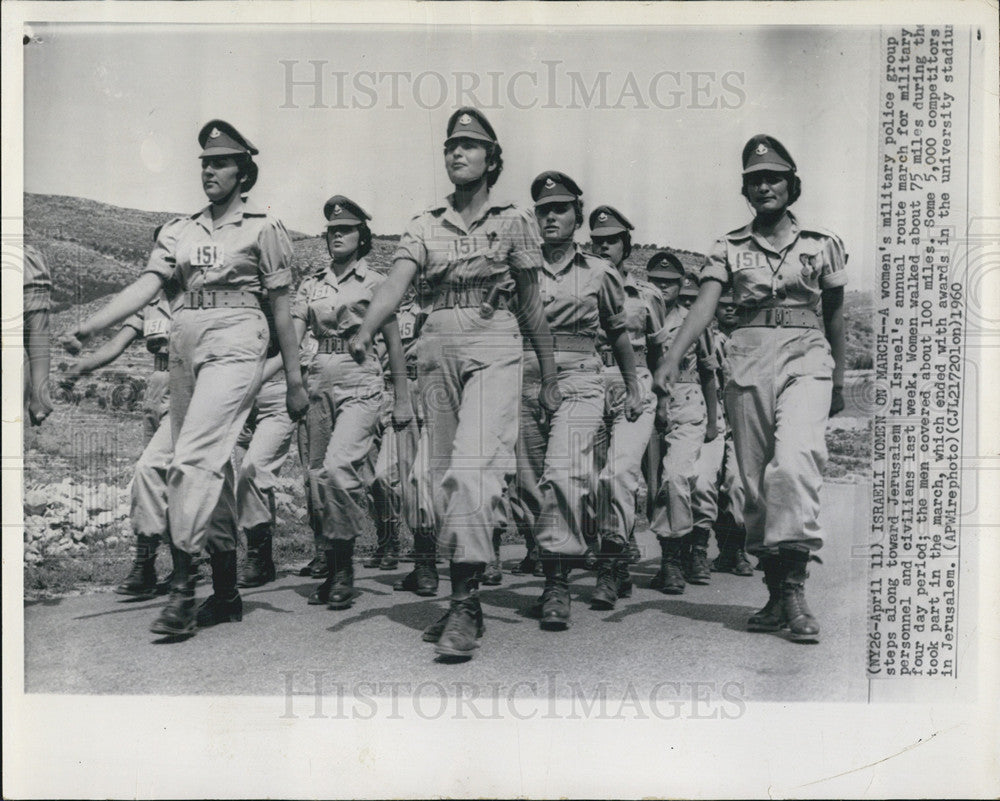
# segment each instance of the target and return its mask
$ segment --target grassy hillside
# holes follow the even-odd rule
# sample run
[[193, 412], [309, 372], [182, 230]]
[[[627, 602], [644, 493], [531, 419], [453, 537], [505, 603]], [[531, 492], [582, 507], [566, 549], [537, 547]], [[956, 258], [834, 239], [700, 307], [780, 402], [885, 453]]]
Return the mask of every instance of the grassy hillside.
[[[96, 299], [121, 289], [139, 275], [150, 253], [153, 234], [157, 227], [180, 215], [168, 212], [150, 212], [125, 208], [77, 197], [24, 193], [25, 240], [42, 251], [53, 274], [53, 293], [54, 309], [60, 310]], [[294, 231], [289, 234], [296, 240], [305, 235]]]
[[[97, 301], [124, 287], [142, 271], [152, 246], [152, 234], [155, 227], [179, 215], [166, 212], [149, 212], [118, 207], [81, 198], [26, 193], [24, 197], [26, 239], [42, 251], [53, 271], [54, 329], [60, 332], [79, 317], [100, 305]], [[849, 369], [870, 369], [872, 362], [872, 297], [867, 293], [852, 291], [847, 293], [845, 310]], [[307, 274], [326, 265], [329, 259], [323, 238], [291, 231], [296, 256], [294, 267], [297, 275]], [[376, 269], [387, 270], [399, 236], [375, 237], [369, 261]], [[646, 262], [660, 247], [636, 246], [627, 262], [628, 269], [644, 276]], [[701, 254], [662, 246], [677, 255], [688, 270], [696, 272], [705, 257]], [[144, 351], [137, 350], [136, 367], [145, 364]], [[119, 368], [131, 369], [133, 360], [126, 356]], [[56, 355], [56, 363], [63, 359]]]

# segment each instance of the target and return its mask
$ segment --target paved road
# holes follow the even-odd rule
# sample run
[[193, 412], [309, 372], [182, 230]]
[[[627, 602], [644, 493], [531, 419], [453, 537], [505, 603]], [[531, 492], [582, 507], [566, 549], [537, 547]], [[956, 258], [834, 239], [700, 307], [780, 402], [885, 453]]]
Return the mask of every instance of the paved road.
[[[473, 692], [453, 685], [457, 681], [516, 695], [592, 696], [604, 682], [612, 698], [633, 688], [646, 695], [663, 682], [710, 682], [717, 694], [726, 682], [738, 682], [737, 694], [750, 701], [864, 700], [867, 687], [864, 676], [865, 559], [861, 556], [867, 535], [868, 489], [863, 485], [826, 485], [822, 520], [829, 539], [808, 586], [808, 597], [821, 622], [823, 637], [818, 645], [793, 644], [779, 635], [746, 633], [745, 620], [767, 597], [758, 572], [753, 578], [714, 574], [710, 587], [688, 587], [684, 596], [666, 596], [644, 588], [657, 566], [655, 538], [647, 532], [640, 538], [645, 558], [635, 569], [638, 590], [610, 612], [590, 611], [587, 602], [594, 574], [575, 572], [571, 585], [573, 625], [566, 633], [544, 632], [520, 611], [540, 594], [542, 579], [505, 574], [503, 586], [482, 590], [487, 632], [474, 660], [458, 664], [441, 663], [420, 637], [421, 630], [440, 615], [448, 585], [442, 580], [440, 599], [424, 599], [391, 590], [396, 574], [358, 568], [359, 597], [350, 611], [336, 612], [305, 604], [316, 582], [287, 574], [265, 587], [244, 591], [244, 622], [218, 626], [182, 642], [165, 643], [147, 630], [163, 601], [130, 602], [108, 592], [25, 604], [26, 692], [102, 694], [231, 694], [315, 696], [318, 676], [322, 693], [331, 695], [362, 681], [415, 688], [425, 681], [436, 692]], [[507, 569], [521, 556], [520, 546], [509, 546], [502, 553]], [[391, 691], [368, 688], [367, 693], [384, 694]]]

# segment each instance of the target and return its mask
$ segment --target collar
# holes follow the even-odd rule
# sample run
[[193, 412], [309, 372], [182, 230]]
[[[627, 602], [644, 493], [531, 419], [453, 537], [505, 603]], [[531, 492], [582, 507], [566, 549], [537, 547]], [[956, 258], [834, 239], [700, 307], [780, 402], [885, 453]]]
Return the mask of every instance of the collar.
[[346, 280], [352, 276], [359, 280], [364, 280], [367, 276], [370, 268], [367, 263], [366, 259], [363, 257], [357, 261], [342, 275], [338, 278], [332, 268], [332, 260], [327, 266], [321, 276], [323, 280], [337, 284], [344, 284]]
[[[585, 253], [577, 242], [573, 242], [573, 256], [568, 260], [558, 269], [554, 270], [552, 265], [546, 262], [543, 257], [542, 264], [542, 269], [549, 275], [554, 277], [562, 274], [568, 271], [572, 266], [577, 266], [590, 267], [589, 254]], [[595, 259], [600, 257], [591, 257]]]
[[244, 217], [255, 216], [265, 216], [265, 212], [259, 211], [249, 205], [245, 196], [241, 196], [240, 202], [234, 204], [223, 217], [213, 222], [210, 204], [191, 217], [210, 233], [215, 228], [233, 224], [240, 224]]
[[[753, 239], [761, 248], [776, 252], [773, 246], [764, 239], [756, 234], [753, 228], [753, 221], [750, 221], [744, 226], [726, 234], [726, 239], [731, 242], [735, 243], [749, 239]], [[798, 237], [802, 229], [795, 215], [789, 209], [786, 213], [791, 223], [792, 237], [790, 244], [794, 244]]]
[[513, 206], [511, 201], [496, 200], [488, 198], [480, 212], [471, 222], [467, 229], [460, 213], [454, 208], [454, 193], [452, 193], [430, 208], [430, 212], [438, 216], [450, 213], [454, 221], [460, 224], [463, 229], [469, 230], [494, 211], [504, 210]]

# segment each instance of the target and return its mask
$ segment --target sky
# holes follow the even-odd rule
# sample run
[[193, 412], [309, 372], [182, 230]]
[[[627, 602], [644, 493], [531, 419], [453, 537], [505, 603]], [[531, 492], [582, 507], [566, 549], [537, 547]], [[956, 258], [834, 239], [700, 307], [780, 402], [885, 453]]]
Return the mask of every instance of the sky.
[[481, 106], [497, 131], [506, 164], [493, 195], [529, 205], [531, 179], [546, 169], [562, 170], [581, 184], [587, 209], [606, 202], [621, 210], [635, 225], [634, 241], [706, 252], [718, 236], [745, 223], [751, 215], [739, 192], [741, 146], [755, 133], [769, 133], [783, 142], [797, 161], [804, 191], [794, 210], [802, 222], [838, 232], [852, 255], [848, 273], [854, 288], [868, 288], [872, 265], [879, 45], [877, 28], [674, 28], [668, 27], [560, 28], [371, 25], [275, 26], [38, 24], [25, 51], [25, 191], [81, 196], [117, 205], [157, 211], [195, 212], [207, 202], [200, 189], [197, 132], [212, 117], [228, 120], [259, 147], [260, 178], [251, 198], [271, 209], [288, 227], [312, 234], [323, 230], [322, 203], [333, 194], [346, 194], [370, 212], [375, 233], [399, 233], [411, 217], [450, 191], [441, 155], [447, 117], [460, 104]]

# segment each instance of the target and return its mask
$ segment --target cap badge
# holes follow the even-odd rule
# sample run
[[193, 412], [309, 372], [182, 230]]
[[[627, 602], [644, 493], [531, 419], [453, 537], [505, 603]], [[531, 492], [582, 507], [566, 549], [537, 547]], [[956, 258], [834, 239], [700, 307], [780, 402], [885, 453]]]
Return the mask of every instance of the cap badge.
[[209, 138], [213, 138], [213, 139], [218, 137], [222, 134], [221, 133], [218, 128], [213, 127], [209, 135]]
[[555, 187], [555, 183], [551, 178], [547, 178], [545, 182], [544, 187], [547, 189], [552, 189]]
[[608, 217], [607, 213], [603, 212], [601, 212], [598, 216], [597, 218], [599, 222], [606, 222], [608, 218]]
[[770, 151], [768, 149], [764, 143], [759, 143], [755, 151], [756, 155], [763, 155]]
[[333, 207], [332, 212], [335, 215], [339, 215], [341, 214], [343, 210], [341, 206], [339, 204], [335, 204]]
[[472, 121], [470, 115], [466, 113], [461, 116], [458, 121], [460, 125], [470, 125]]

